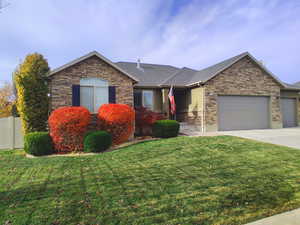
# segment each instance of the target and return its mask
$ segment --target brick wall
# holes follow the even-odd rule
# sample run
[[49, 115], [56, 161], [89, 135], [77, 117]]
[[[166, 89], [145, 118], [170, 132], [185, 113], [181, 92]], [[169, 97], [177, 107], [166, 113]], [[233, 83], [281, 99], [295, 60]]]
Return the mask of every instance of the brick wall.
[[280, 86], [272, 77], [267, 74], [254, 62], [249, 57], [245, 57], [225, 70], [215, 77], [207, 82], [204, 86], [205, 90], [205, 125], [206, 131], [214, 131], [218, 130], [217, 103], [217, 95], [231, 95], [264, 96], [270, 96], [271, 128], [278, 128], [282, 127], [282, 121], [280, 109]]
[[116, 86], [116, 103], [127, 104], [133, 107], [133, 80], [128, 77], [111, 66], [97, 57], [93, 56], [57, 73], [51, 77], [50, 85], [51, 99], [51, 110], [64, 106], [72, 106], [72, 85], [79, 85], [81, 78], [85, 78], [89, 77], [100, 78], [108, 81], [110, 86]]

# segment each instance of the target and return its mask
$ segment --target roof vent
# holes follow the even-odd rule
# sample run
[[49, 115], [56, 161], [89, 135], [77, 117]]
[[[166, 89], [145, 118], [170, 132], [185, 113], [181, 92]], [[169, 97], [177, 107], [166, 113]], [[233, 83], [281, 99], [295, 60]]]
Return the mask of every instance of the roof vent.
[[143, 68], [141, 66], [141, 60], [139, 58], [137, 61], [137, 69], [138, 69], [144, 72]]

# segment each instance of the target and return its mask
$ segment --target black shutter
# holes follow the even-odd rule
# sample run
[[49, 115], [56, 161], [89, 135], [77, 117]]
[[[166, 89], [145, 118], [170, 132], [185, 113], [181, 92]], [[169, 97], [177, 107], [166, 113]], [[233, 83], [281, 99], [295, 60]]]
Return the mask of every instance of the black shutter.
[[72, 85], [72, 106], [80, 106], [80, 85]]
[[109, 86], [109, 103], [116, 103], [116, 87], [114, 86]]
[[140, 90], [134, 90], [134, 107], [142, 107], [142, 91]]

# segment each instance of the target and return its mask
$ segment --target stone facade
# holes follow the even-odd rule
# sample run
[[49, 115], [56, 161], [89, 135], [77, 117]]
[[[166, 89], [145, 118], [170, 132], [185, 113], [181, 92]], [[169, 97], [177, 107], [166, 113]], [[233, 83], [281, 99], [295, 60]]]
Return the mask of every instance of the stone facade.
[[282, 128], [282, 120], [280, 108], [280, 91], [281, 85], [265, 72], [253, 61], [249, 57], [245, 57], [228, 68], [209, 81], [205, 83], [204, 87], [205, 89], [205, 108], [204, 115], [205, 131], [217, 131], [218, 129], [217, 101], [218, 95], [234, 95], [257, 96], [270, 96], [270, 122], [271, 128]]
[[72, 106], [72, 85], [79, 85], [81, 78], [93, 77], [94, 78], [100, 78], [108, 81], [109, 85], [116, 87], [116, 103], [127, 104], [133, 107], [133, 80], [124, 74], [102, 60], [96, 56], [91, 57], [86, 59], [63, 70], [58, 72], [51, 77], [50, 83], [51, 105], [51, 110], [64, 106]]

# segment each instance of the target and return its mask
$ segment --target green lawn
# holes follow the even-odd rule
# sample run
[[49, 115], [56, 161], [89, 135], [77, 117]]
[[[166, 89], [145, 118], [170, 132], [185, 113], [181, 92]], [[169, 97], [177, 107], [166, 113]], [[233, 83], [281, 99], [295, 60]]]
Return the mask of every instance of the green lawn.
[[[222, 137], [201, 137], [197, 138], [181, 137], [142, 143], [116, 151], [91, 156], [69, 157], [36, 158], [32, 159], [24, 158], [24, 151], [0, 151], [0, 224], [51, 224], [55, 225], [66, 224], [172, 224], [243, 224], [270, 215], [300, 207], [300, 150], [252, 141], [228, 136]], [[292, 185], [297, 192], [290, 202], [274, 206], [254, 204], [224, 205], [224, 197], [246, 177], [269, 172], [285, 175], [287, 183]], [[259, 185], [258, 181], [252, 185]]]

